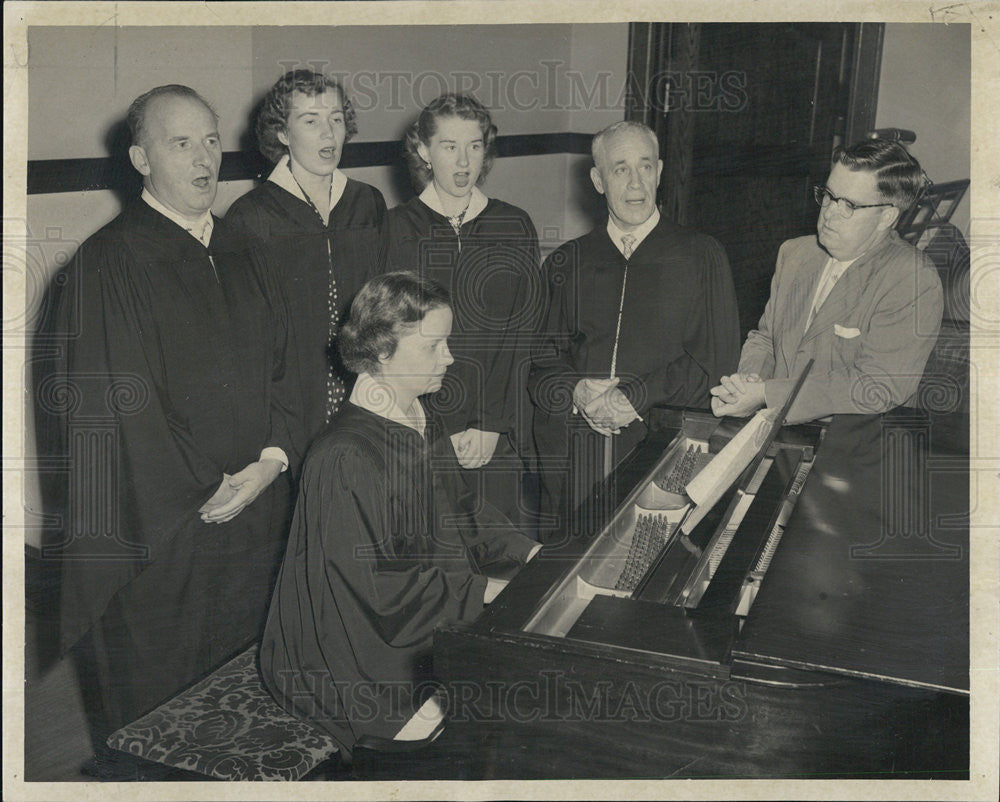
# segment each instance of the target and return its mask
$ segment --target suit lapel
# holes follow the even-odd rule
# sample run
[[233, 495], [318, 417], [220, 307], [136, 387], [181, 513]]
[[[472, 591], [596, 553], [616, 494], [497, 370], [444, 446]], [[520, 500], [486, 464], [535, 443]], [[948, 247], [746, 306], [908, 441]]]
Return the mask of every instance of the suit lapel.
[[[785, 308], [787, 319], [782, 325], [788, 336], [782, 339], [781, 355], [785, 363], [787, 375], [792, 375], [790, 371], [794, 363], [797, 350], [805, 339], [803, 334], [815, 291], [829, 256], [817, 245], [814, 251], [800, 270], [795, 271], [793, 282], [788, 292], [788, 299]], [[809, 331], [816, 326], [814, 321]]]
[[877, 246], [850, 265], [833, 287], [824, 303], [817, 312], [809, 328], [805, 333], [802, 342], [806, 342], [831, 329], [835, 323], [845, 323], [861, 298], [878, 261], [877, 255], [883, 250]]

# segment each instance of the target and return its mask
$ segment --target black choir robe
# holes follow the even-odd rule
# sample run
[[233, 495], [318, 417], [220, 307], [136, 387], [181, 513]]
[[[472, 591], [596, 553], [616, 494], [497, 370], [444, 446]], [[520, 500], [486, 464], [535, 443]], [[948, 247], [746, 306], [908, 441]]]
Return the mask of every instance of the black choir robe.
[[[663, 218], [634, 251], [629, 262], [616, 365], [620, 389], [641, 417], [654, 404], [709, 408], [709, 389], [737, 367], [740, 351], [738, 314], [731, 273], [725, 252], [716, 240]], [[626, 260], [609, 237], [605, 222], [582, 237], [565, 243], [548, 257], [542, 268], [548, 288], [548, 308], [542, 342], [535, 353], [528, 387], [535, 405], [534, 432], [542, 473], [542, 511], [547, 517], [549, 538], [571, 521], [570, 515], [602, 481], [604, 437], [591, 430], [581, 415], [572, 415], [573, 388], [581, 378], [609, 378]], [[637, 420], [613, 438], [616, 460], [628, 453], [646, 434], [646, 425]], [[593, 519], [575, 522], [575, 528], [591, 526]]]
[[42, 453], [69, 468], [51, 487], [47, 507], [62, 523], [60, 536], [45, 545], [44, 558], [61, 563], [61, 639], [64, 649], [78, 644], [85, 694], [97, 690], [95, 730], [100, 736], [156, 706], [260, 636], [285, 540], [291, 505], [287, 474], [283, 474], [234, 519], [224, 524], [203, 524], [197, 511], [224, 479], [259, 459], [262, 447], [280, 446], [293, 462], [300, 421], [285, 370], [286, 315], [278, 288], [263, 265], [248, 258], [223, 221], [216, 220], [210, 249], [139, 199], [81, 246], [72, 262], [55, 282], [62, 287], [53, 317], [39, 342], [53, 356], [36, 378]]
[[523, 463], [532, 463], [531, 406], [525, 386], [531, 357], [531, 338], [541, 325], [544, 301], [537, 234], [529, 215], [517, 207], [491, 197], [481, 214], [463, 224], [457, 235], [446, 217], [433, 210], [418, 197], [389, 211], [388, 219], [387, 270], [417, 270], [450, 290], [454, 317], [449, 346], [455, 361], [449, 368], [440, 391], [427, 399], [427, 406], [440, 414], [449, 435], [471, 428], [501, 433], [493, 459], [481, 470], [480, 492], [514, 521], [519, 519], [518, 494]]
[[335, 344], [331, 342], [330, 279], [332, 272], [337, 290], [333, 306], [333, 338], [349, 312], [350, 303], [360, 288], [372, 277], [382, 272], [384, 257], [384, 223], [387, 207], [380, 191], [369, 185], [349, 178], [342, 196], [333, 209], [326, 225], [310, 205], [269, 180], [234, 201], [225, 219], [262, 250], [281, 284], [289, 304], [291, 337], [290, 359], [295, 362], [295, 373], [299, 377], [306, 447], [326, 426], [328, 405], [337, 400], [328, 397], [328, 375], [331, 365], [346, 402], [354, 377], [341, 363]]
[[429, 415], [425, 434], [347, 402], [312, 448], [305, 465], [287, 550], [273, 599], [260, 652], [261, 671], [269, 690], [288, 711], [325, 729], [348, 754], [362, 735], [392, 739], [432, 690], [431, 652], [433, 628], [445, 622], [473, 619], [482, 612], [486, 574], [503, 576], [524, 563], [534, 544], [491, 507], [478, 505], [456, 473], [461, 470], [440, 419]]

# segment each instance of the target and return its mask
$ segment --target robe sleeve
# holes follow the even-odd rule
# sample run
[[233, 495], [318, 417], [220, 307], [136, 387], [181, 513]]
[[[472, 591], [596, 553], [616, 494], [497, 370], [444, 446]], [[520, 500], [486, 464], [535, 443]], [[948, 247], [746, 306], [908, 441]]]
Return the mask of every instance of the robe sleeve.
[[63, 512], [64, 541], [52, 553], [70, 560], [64, 570], [63, 605], [72, 615], [64, 618], [63, 647], [71, 646], [102, 613], [112, 595], [156, 556], [161, 546], [197, 514], [197, 509], [221, 482], [223, 470], [200, 449], [182, 417], [171, 407], [162, 371], [159, 333], [150, 306], [154, 302], [127, 247], [114, 237], [99, 235], [84, 243], [73, 260], [54, 318], [55, 335], [65, 341], [54, 373], [42, 378], [39, 392], [43, 403], [58, 415], [62, 442], [68, 450], [69, 468]]
[[372, 187], [371, 191], [373, 196], [374, 214], [378, 231], [378, 248], [375, 255], [374, 261], [370, 264], [367, 279], [373, 278], [386, 272], [389, 256], [389, 217], [386, 203], [382, 194], [378, 189]]
[[538, 289], [537, 274], [540, 258], [536, 230], [526, 214], [517, 221], [523, 229], [514, 241], [499, 243], [497, 264], [506, 292], [498, 295], [490, 305], [494, 311], [489, 318], [498, 321], [481, 348], [483, 375], [481, 387], [469, 387], [471, 401], [466, 427], [452, 428], [453, 433], [469, 427], [506, 434], [514, 429], [523, 385], [517, 378], [522, 374], [520, 360], [526, 355], [530, 336], [537, 327], [538, 315], [534, 308], [537, 303]]
[[373, 638], [397, 648], [413, 647], [428, 642], [435, 627], [445, 621], [474, 619], [482, 610], [487, 578], [465, 570], [444, 571], [440, 566], [424, 566], [407, 554], [398, 552], [391, 530], [391, 516], [386, 505], [391, 502], [385, 480], [385, 470], [365, 452], [365, 447], [336, 447], [309, 461], [305, 470], [302, 508], [309, 540], [318, 543], [328, 591], [336, 594], [336, 604], [355, 650], [364, 652], [366, 643]]
[[[740, 357], [739, 315], [730, 266], [724, 249], [715, 239], [704, 238], [699, 280], [701, 291], [700, 303], [692, 306], [688, 319], [684, 344], [685, 352], [696, 367], [707, 379], [708, 388], [718, 385], [722, 376], [730, 374], [736, 369]], [[701, 399], [707, 406], [708, 398]]]
[[308, 444], [301, 404], [300, 378], [297, 372], [298, 362], [290, 357], [291, 342], [289, 320], [290, 311], [287, 296], [272, 267], [264, 257], [260, 248], [251, 251], [251, 256], [263, 278], [262, 283], [272, 311], [273, 337], [272, 359], [273, 363], [269, 401], [268, 435], [264, 445], [281, 448], [288, 459], [288, 470], [294, 478], [299, 474]]
[[441, 492], [445, 494], [452, 513], [449, 517], [451, 526], [456, 526], [478, 572], [490, 576], [507, 578], [525, 564], [531, 551], [537, 544], [517, 528], [506, 516], [479, 493], [479, 483], [465, 470], [460, 467], [450, 437], [438, 437], [433, 444], [435, 471]]
[[225, 222], [252, 244], [258, 245], [267, 241], [270, 233], [266, 217], [263, 213], [258, 203], [253, 202], [247, 194], [234, 201], [225, 215]]
[[402, 207], [397, 207], [386, 214], [383, 227], [384, 235], [384, 261], [383, 268], [384, 272], [389, 272], [403, 270], [418, 270], [420, 266], [417, 259], [418, 247], [418, 236], [410, 225], [406, 223]]
[[699, 290], [688, 310], [682, 341], [683, 355], [672, 364], [654, 367], [649, 373], [621, 382], [619, 388], [639, 414], [656, 403], [672, 403], [687, 407], [694, 406], [708, 407], [709, 401], [708, 389], [720, 383], [721, 376], [734, 372], [739, 358], [739, 316], [730, 268], [724, 248], [711, 237], [699, 236], [694, 261], [692, 282]]
[[576, 383], [586, 375], [575, 370], [570, 357], [572, 342], [578, 337], [573, 300], [576, 296], [576, 273], [564, 247], [556, 250], [543, 262], [542, 271], [544, 294], [544, 309], [541, 316], [542, 328], [532, 352], [531, 367], [528, 380], [528, 391], [534, 405], [549, 415], [568, 415], [572, 405], [573, 392]]

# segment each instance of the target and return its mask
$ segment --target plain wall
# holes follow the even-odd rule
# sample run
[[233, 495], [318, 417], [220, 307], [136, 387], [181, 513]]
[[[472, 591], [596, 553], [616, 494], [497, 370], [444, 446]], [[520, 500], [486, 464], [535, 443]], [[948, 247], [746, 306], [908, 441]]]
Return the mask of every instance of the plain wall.
[[[918, 139], [909, 149], [933, 181], [941, 183], [970, 177], [971, 85], [971, 30], [969, 24], [887, 23], [885, 28], [876, 117], [876, 128], [895, 127], [914, 131]], [[968, 239], [970, 207], [968, 191], [955, 211], [951, 220]]]
[[[567, 82], [568, 131], [592, 134], [624, 118], [629, 36], [628, 25], [596, 25], [574, 26], [570, 54], [570, 73]], [[606, 204], [593, 187], [589, 175], [593, 162], [589, 155], [568, 157], [566, 181], [564, 193], [566, 239], [578, 237], [590, 230], [606, 215]]]

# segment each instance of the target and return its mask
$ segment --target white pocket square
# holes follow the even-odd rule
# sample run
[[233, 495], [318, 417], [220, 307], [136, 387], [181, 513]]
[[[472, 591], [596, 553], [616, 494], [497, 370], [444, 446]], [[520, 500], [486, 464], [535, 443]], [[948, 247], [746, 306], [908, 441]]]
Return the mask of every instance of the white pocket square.
[[834, 332], [836, 336], [847, 339], [851, 339], [860, 336], [860, 329], [848, 327], [843, 327], [837, 324], [834, 324]]

